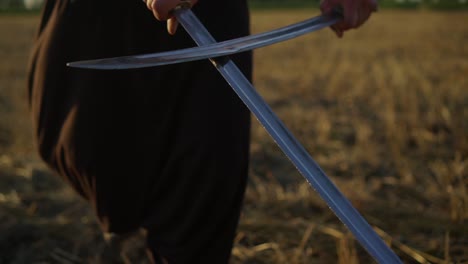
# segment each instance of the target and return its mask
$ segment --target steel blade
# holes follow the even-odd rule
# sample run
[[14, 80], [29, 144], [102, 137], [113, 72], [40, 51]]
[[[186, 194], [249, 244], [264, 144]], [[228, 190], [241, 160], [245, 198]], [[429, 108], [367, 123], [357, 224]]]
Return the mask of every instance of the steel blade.
[[338, 21], [340, 16], [339, 14], [326, 16], [322, 15], [291, 25], [271, 31], [263, 33], [220, 42], [215, 42], [204, 46], [164, 52], [148, 54], [101, 59], [72, 62], [66, 64], [71, 67], [88, 68], [92, 69], [111, 70], [139, 68], [151, 67], [184, 62], [212, 58], [229, 55], [254, 49], [291, 39], [332, 25]]
[[[398, 257], [382, 240], [362, 216], [358, 212], [327, 176], [315, 161], [311, 157], [305, 149], [285, 126], [242, 73], [234, 63], [228, 58], [224, 59], [210, 59], [214, 65], [241, 99], [260, 122], [295, 166], [326, 202], [331, 209], [350, 230], [363, 247], [369, 252], [372, 257], [380, 263], [402, 263]], [[197, 18], [189, 9], [179, 9], [175, 11], [175, 15], [180, 23], [196, 42], [199, 46], [209, 45], [215, 42], [214, 38], [208, 32]]]

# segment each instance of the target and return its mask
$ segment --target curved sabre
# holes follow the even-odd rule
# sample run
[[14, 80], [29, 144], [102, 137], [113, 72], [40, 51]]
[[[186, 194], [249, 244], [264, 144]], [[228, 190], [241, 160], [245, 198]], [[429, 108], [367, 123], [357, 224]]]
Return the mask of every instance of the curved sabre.
[[264, 33], [256, 34], [203, 46], [165, 52], [102, 59], [73, 62], [68, 63], [67, 65], [73, 67], [108, 70], [130, 69], [150, 67], [191, 61], [219, 57], [259, 48], [301, 36], [302, 35], [328, 27], [336, 23], [340, 18], [339, 14], [322, 15], [299, 22], [288, 26]]

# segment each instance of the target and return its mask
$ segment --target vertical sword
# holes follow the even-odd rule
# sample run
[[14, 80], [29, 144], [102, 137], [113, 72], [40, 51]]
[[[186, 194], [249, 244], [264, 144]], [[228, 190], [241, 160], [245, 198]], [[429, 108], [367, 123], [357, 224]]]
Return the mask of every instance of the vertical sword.
[[[361, 244], [378, 263], [402, 263], [398, 257], [383, 241], [366, 221], [332, 182], [299, 142], [291, 133], [274, 113], [268, 105], [256, 91], [253, 86], [242, 73], [236, 65], [227, 57], [209, 59], [213, 64], [267, 131], [300, 172], [315, 189], [326, 202], [331, 209], [337, 216], [350, 230]], [[211, 35], [189, 8], [189, 5], [182, 4], [174, 10], [173, 14], [191, 37], [200, 46], [216, 43], [215, 39]]]

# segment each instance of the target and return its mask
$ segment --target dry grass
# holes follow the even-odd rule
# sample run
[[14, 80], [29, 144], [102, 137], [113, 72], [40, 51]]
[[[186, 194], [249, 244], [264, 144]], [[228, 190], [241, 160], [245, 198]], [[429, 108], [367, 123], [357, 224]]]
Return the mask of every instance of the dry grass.
[[[255, 59], [255, 84], [260, 92], [338, 186], [406, 263], [462, 263], [468, 261], [468, 47], [468, 12], [383, 11], [373, 17], [371, 22], [360, 30], [351, 32], [342, 40], [337, 40], [330, 31], [323, 31], [257, 51]], [[37, 17], [0, 17], [0, 55], [0, 206], [0, 263], [28, 263], [44, 261], [50, 263], [85, 263], [97, 254], [102, 243], [96, 223], [88, 208], [57, 180], [51, 177], [32, 152], [25, 103], [25, 64]], [[354, 240], [278, 149], [260, 126], [255, 121], [253, 131], [251, 176], [241, 223], [233, 252], [233, 263], [368, 263], [372, 260]], [[307, 17], [317, 11], [258, 12], [253, 14], [253, 31], [258, 32], [289, 24]]]

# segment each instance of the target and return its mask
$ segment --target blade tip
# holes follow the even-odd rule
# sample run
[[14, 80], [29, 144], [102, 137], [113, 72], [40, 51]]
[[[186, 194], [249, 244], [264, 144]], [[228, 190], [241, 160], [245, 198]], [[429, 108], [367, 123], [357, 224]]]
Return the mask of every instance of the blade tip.
[[91, 68], [87, 65], [79, 62], [70, 62], [66, 63], [67, 68], [68, 67], [75, 68]]
[[107, 70], [111, 70], [118, 69], [118, 68], [105, 65], [90, 64], [86, 62], [68, 62], [70, 63], [66, 63], [66, 66], [71, 68], [88, 69]]

